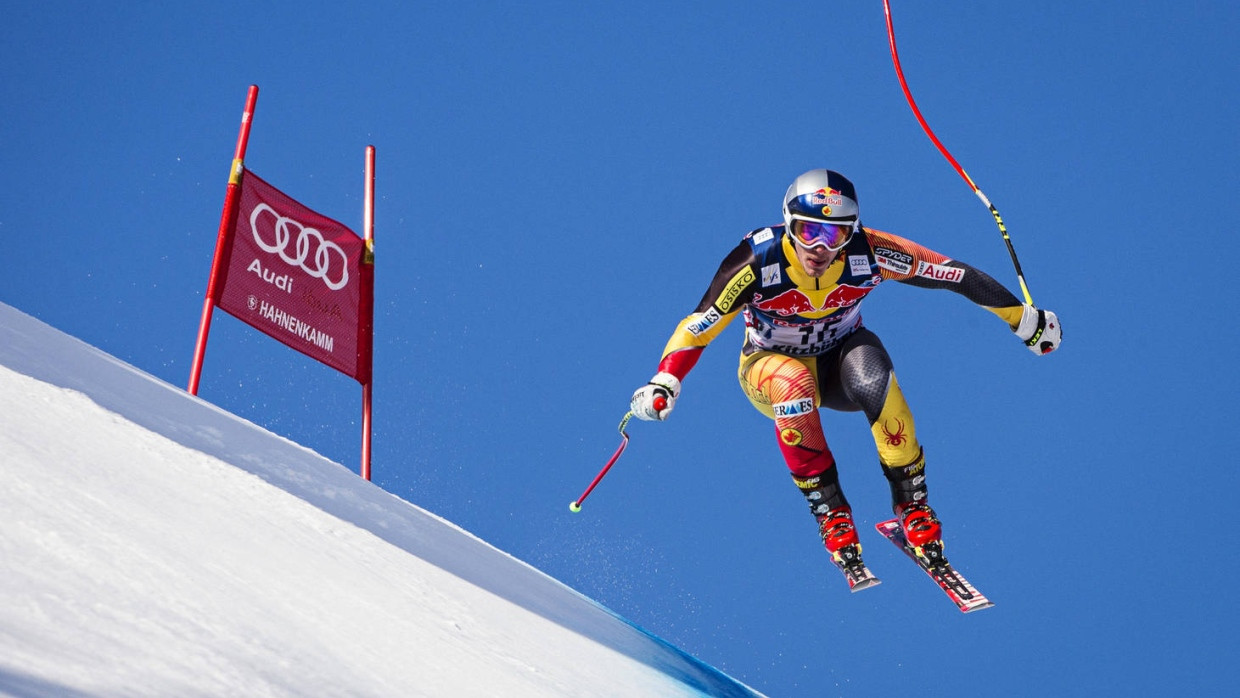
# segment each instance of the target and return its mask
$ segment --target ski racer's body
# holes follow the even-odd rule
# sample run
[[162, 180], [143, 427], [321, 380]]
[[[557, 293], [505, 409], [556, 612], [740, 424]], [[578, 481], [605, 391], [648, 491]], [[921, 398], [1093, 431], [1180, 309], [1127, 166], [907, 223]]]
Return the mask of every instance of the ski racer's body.
[[744, 317], [745, 335], [738, 372], [740, 386], [755, 408], [774, 420], [777, 440], [787, 466], [818, 521], [825, 546], [840, 565], [845, 559], [860, 562], [858, 537], [818, 415], [818, 407], [866, 413], [884, 473], [891, 486], [893, 507], [909, 543], [941, 557], [941, 533], [937, 515], [927, 504], [923, 453], [911, 413], [894, 375], [891, 359], [876, 335], [863, 326], [860, 309], [863, 299], [883, 282], [896, 281], [919, 287], [952, 290], [996, 314], [1038, 355], [1057, 349], [1061, 335], [1056, 316], [1023, 303], [986, 273], [895, 235], [860, 225], [853, 184], [834, 171], [813, 170], [798, 177], [785, 197], [784, 224], [751, 231], [725, 258], [696, 309], [681, 321], [666, 344], [656, 376], [634, 394], [631, 404], [635, 417], [661, 421], [671, 412], [684, 380], [704, 349], [738, 316]]

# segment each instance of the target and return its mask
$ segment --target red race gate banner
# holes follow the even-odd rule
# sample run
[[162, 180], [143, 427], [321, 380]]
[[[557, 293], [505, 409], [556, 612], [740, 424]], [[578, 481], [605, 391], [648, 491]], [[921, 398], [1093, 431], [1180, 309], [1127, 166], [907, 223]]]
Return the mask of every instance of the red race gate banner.
[[363, 335], [369, 324], [363, 316], [363, 265], [367, 247], [364, 240], [347, 227], [304, 206], [247, 170], [243, 175], [235, 223], [230, 233], [232, 240], [230, 256], [221, 272], [223, 288], [217, 306], [263, 333], [366, 384], [370, 379], [369, 345]]

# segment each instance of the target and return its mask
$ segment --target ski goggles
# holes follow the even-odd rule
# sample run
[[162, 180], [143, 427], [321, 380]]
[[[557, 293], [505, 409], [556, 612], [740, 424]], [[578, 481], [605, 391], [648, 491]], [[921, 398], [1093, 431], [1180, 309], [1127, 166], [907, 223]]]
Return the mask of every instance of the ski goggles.
[[830, 223], [793, 217], [790, 226], [789, 231], [794, 241], [805, 249], [810, 249], [821, 246], [832, 252], [840, 250], [850, 239], [854, 231], [854, 222], [838, 223]]

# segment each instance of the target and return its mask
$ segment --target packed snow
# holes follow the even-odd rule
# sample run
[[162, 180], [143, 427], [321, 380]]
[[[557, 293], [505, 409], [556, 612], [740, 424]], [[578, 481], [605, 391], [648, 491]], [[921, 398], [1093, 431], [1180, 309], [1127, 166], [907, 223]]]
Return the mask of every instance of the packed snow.
[[749, 696], [757, 693], [629, 623], [576, 592], [442, 519], [384, 492], [342, 466], [215, 407], [0, 303], [0, 532], [0, 695], [25, 696]]

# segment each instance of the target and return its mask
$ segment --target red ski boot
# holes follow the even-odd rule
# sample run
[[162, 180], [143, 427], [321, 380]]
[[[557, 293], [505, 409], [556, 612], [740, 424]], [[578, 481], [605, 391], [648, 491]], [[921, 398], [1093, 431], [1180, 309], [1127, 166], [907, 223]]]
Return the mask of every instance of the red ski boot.
[[838, 473], [833, 466], [818, 475], [807, 477], [793, 475], [794, 481], [805, 497], [818, 524], [821, 538], [835, 565], [844, 575], [853, 592], [879, 584], [879, 580], [867, 569], [861, 557], [861, 548], [850, 508], [839, 487]]
[[850, 507], [844, 506], [830, 511], [817, 517], [820, 528], [820, 532], [826, 548], [832, 555], [838, 559], [837, 554], [843, 548], [850, 545], [859, 545], [859, 539], [853, 521]]
[[918, 502], [897, 505], [895, 512], [905, 539], [916, 554], [932, 564], [944, 562], [941, 524], [930, 505]]
[[822, 539], [827, 550], [831, 555], [832, 561], [845, 576], [851, 591], [855, 592], [879, 584], [880, 580], [870, 572], [861, 558], [861, 547], [849, 507], [846, 505], [817, 516]]

